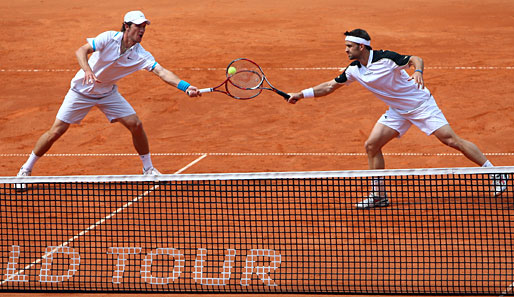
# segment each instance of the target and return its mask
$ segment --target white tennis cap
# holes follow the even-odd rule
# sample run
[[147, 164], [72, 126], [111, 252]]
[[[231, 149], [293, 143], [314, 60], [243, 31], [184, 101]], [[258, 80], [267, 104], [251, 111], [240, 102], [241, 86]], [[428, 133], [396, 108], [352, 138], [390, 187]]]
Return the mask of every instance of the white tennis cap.
[[145, 22], [150, 25], [150, 21], [144, 16], [143, 12], [139, 11], [129, 11], [124, 17], [124, 22], [126, 23], [130, 22], [138, 25], [143, 23], [144, 22]]

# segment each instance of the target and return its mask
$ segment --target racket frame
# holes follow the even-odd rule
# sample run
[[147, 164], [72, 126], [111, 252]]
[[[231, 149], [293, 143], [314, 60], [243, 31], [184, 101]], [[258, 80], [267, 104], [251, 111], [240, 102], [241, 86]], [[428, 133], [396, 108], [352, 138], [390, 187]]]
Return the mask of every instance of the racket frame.
[[[259, 84], [262, 84], [263, 78], [263, 76], [256, 72], [255, 73], [259, 75], [261, 78], [261, 82], [256, 86], [258, 87], [250, 88], [242, 88], [233, 83], [230, 79], [233, 75], [228, 74], [228, 69], [232, 63], [227, 67], [227, 77], [224, 82], [215, 87], [209, 88], [200, 89], [199, 91], [200, 93], [217, 92], [223, 93], [235, 99], [240, 100], [248, 100], [254, 98], [259, 95], [262, 91], [262, 89], [258, 89]], [[229, 90], [228, 85], [229, 83], [235, 87], [242, 90], [259, 90], [259, 91], [251, 96], [247, 97], [240, 97], [232, 94]], [[224, 85], [224, 89], [223, 91], [223, 87]]]
[[[232, 83], [235, 86], [241, 89], [245, 89], [252, 90], [256, 89], [267, 90], [273, 91], [281, 96], [287, 101], [290, 97], [288, 94], [280, 90], [275, 87], [270, 83], [261, 67], [255, 62], [249, 59], [245, 58], [239, 58], [234, 60], [230, 63], [226, 69], [226, 74], [229, 79], [231, 75], [228, 73], [228, 69], [233, 66], [233, 64], [239, 61], [245, 61], [250, 63], [256, 66], [256, 68], [260, 71], [261, 77], [262, 75], [261, 81], [256, 87], [250, 88], [245, 88]], [[265, 80], [270, 87], [266, 87], [262, 86]]]

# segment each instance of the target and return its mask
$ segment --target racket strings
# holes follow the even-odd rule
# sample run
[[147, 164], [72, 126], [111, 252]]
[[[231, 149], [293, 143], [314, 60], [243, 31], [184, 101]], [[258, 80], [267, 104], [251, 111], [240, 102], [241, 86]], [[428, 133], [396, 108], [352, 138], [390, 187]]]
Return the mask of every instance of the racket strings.
[[234, 97], [241, 99], [247, 99], [252, 98], [260, 94], [262, 90], [258, 89], [262, 81], [262, 76], [258, 73], [254, 71], [246, 69], [237, 68], [237, 72], [230, 76], [228, 83], [226, 84], [226, 88], [227, 92]]
[[258, 73], [254, 71], [248, 70], [237, 70], [237, 72], [231, 76], [230, 77], [230, 82], [234, 85], [240, 88], [245, 89], [253, 89], [259, 87], [262, 81], [262, 76]]
[[[239, 99], [248, 99], [258, 96], [262, 91], [261, 86], [264, 80], [264, 77], [258, 65], [249, 60], [242, 58], [233, 61], [227, 68], [227, 72], [226, 74], [229, 79], [226, 85], [226, 91], [233, 97]], [[230, 74], [228, 71], [235, 68], [236, 73]]]
[[[229, 68], [232, 67], [236, 69], [236, 73], [231, 76], [231, 81], [237, 86], [241, 88], [256, 88], [262, 84], [263, 80], [263, 76], [259, 67], [254, 63], [246, 59], [239, 59], [232, 62], [229, 66]], [[230, 76], [228, 72], [226, 76]]]
[[250, 88], [246, 89], [245, 88], [241, 88], [235, 85], [230, 81], [226, 84], [226, 89], [227, 93], [233, 97], [239, 99], [249, 99], [255, 97], [261, 93], [263, 89], [254, 89]]

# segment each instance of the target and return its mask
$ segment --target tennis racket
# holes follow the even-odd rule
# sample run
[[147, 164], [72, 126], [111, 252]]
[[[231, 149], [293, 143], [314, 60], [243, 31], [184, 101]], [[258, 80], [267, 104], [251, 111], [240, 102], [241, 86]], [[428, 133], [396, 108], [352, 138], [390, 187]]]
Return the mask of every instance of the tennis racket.
[[[288, 94], [274, 87], [269, 81], [264, 73], [262, 69], [258, 64], [251, 60], [244, 58], [240, 58], [231, 62], [227, 69], [227, 74], [229, 68], [234, 67], [236, 71], [235, 75], [241, 71], [245, 71], [254, 73], [258, 73], [261, 77], [261, 80], [258, 86], [254, 87], [249, 87], [243, 82], [238, 79], [232, 79], [232, 82], [236, 87], [247, 90], [250, 89], [269, 90], [275, 92], [281, 96], [287, 101], [290, 97]], [[265, 81], [268, 86], [263, 86]]]
[[[225, 81], [219, 85], [213, 88], [207, 88], [198, 90], [200, 93], [213, 92], [220, 92], [236, 99], [250, 99], [259, 95], [264, 90], [270, 90], [282, 96], [287, 101], [290, 97], [288, 94], [275, 88], [267, 79], [259, 65], [248, 59], [244, 58], [240, 58], [232, 61], [226, 68], [226, 75], [227, 77]], [[230, 74], [229, 69], [235, 70], [235, 73]], [[266, 82], [269, 87], [262, 86]]]
[[[232, 63], [227, 67], [226, 73], [227, 79], [216, 87], [210, 88], [199, 89], [199, 93], [216, 92], [220, 92], [225, 94], [235, 99], [245, 100], [253, 98], [259, 95], [263, 91], [257, 87], [262, 83], [262, 76], [257, 72], [249, 70], [242, 70], [232, 74], [229, 74], [228, 69], [231, 67]], [[237, 85], [233, 82], [237, 82]]]

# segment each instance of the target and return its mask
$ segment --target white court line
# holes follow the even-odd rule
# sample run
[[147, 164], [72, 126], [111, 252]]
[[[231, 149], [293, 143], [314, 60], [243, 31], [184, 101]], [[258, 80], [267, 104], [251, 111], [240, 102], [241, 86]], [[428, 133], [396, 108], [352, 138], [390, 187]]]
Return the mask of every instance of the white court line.
[[[431, 70], [514, 70], [514, 66], [428, 66], [424, 69]], [[345, 67], [337, 66], [339, 67], [330, 66], [325, 67], [265, 67], [265, 69], [270, 70], [302, 71], [309, 71], [332, 70], [343, 71]], [[30, 73], [49, 72], [77, 72], [79, 69], [0, 69], [0, 72], [19, 72], [21, 73], [26, 72]], [[211, 67], [179, 67], [172, 70], [179, 71], [223, 71], [227, 68]]]
[[186, 166], [174, 173], [175, 174], [179, 174], [186, 170], [197, 163], [209, 155], [205, 154], [203, 154], [203, 155], [192, 162], [190, 163]]
[[[11, 275], [0, 283], [0, 286], [9, 281], [14, 277], [23, 273], [35, 265], [41, 262], [42, 260], [51, 255], [62, 247], [68, 246], [71, 243], [80, 237], [86, 234], [124, 210], [148, 195], [150, 193], [158, 189], [161, 185], [155, 185], [150, 189], [146, 191], [141, 195], [135, 198], [131, 201], [127, 203], [113, 212], [107, 216], [101, 219], [84, 230], [53, 249], [52, 251], [48, 252], [38, 259], [33, 262], [22, 269]], [[175, 172], [174, 174], [179, 174], [186, 170], [206, 157], [208, 155], [203, 155], [198, 158], [181, 169]]]
[[[202, 152], [193, 152], [189, 153], [183, 152], [178, 152], [176, 153], [152, 153], [152, 156], [204, 156], [202, 155], [211, 156], [346, 156], [350, 157], [355, 156], [366, 156], [366, 153], [360, 153], [328, 152], [314, 152], [310, 153], [300, 152], [267, 153], [261, 152], [248, 153], [242, 152], [235, 152], [231, 153], [227, 152], [214, 152], [210, 153]], [[45, 154], [45, 157], [113, 157], [138, 156], [138, 153], [65, 153], [61, 154]], [[462, 156], [462, 153], [401, 153], [382, 153], [387, 156]], [[514, 152], [500, 152], [498, 153], [483, 153], [487, 156], [514, 156]], [[27, 157], [31, 154], [26, 153], [22, 154], [0, 154], [0, 157]]]

